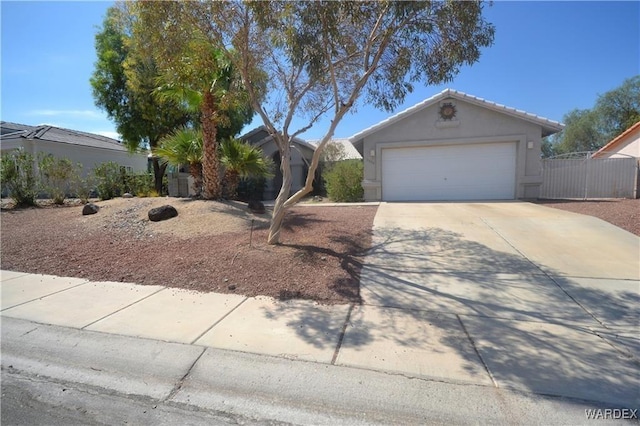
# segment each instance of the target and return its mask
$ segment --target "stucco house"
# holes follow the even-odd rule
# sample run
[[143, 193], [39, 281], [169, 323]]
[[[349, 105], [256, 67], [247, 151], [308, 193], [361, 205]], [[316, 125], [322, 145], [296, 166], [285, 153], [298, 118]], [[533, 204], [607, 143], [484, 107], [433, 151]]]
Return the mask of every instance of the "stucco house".
[[[268, 200], [276, 199], [282, 185], [282, 173], [280, 169], [281, 160], [279, 151], [275, 142], [272, 137], [264, 126], [261, 126], [241, 136], [240, 138], [250, 144], [260, 148], [265, 156], [272, 159], [275, 165], [274, 176], [268, 180], [263, 195], [263, 199]], [[312, 157], [315, 150], [314, 146], [299, 138], [294, 138], [291, 146], [292, 194], [304, 187], [307, 174]]]
[[79, 163], [83, 165], [82, 175], [86, 176], [99, 164], [106, 162], [114, 162], [132, 172], [143, 172], [147, 171], [148, 158], [146, 153], [139, 153], [131, 154], [119, 141], [104, 136], [46, 125], [32, 126], [2, 121], [0, 125], [0, 149], [2, 153], [21, 148], [36, 158], [40, 153], [49, 154], [59, 158], [67, 158], [75, 164]]
[[622, 158], [630, 156], [640, 160], [640, 122], [638, 122], [622, 133], [593, 154], [591, 158]]
[[561, 123], [447, 88], [432, 97], [352, 136], [350, 140], [364, 158], [364, 197], [366, 201], [493, 200], [537, 198], [542, 181], [541, 154], [541, 138], [559, 132], [563, 127]]

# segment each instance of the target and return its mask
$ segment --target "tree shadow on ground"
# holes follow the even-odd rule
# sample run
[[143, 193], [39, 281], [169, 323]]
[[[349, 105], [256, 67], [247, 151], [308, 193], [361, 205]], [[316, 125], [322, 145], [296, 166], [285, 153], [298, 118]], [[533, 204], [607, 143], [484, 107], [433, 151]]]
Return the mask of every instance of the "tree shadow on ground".
[[[537, 265], [516, 252], [503, 252], [464, 238], [461, 234], [438, 228], [410, 230], [396, 228], [375, 230], [372, 247], [368, 251], [362, 267], [360, 291], [365, 305], [356, 307], [365, 314], [349, 320], [340, 351], [360, 351], [364, 357], [375, 357], [377, 348], [385, 346], [399, 348], [396, 353], [408, 350], [422, 351], [426, 354], [451, 354], [471, 379], [486, 377], [488, 368], [499, 387], [510, 387], [539, 394], [564, 396], [634, 408], [640, 404], [640, 362], [632, 350], [640, 345], [637, 322], [640, 317], [640, 296], [626, 281], [598, 287], [581, 285], [578, 279], [568, 277], [543, 265]], [[326, 319], [318, 320], [315, 312], [300, 310], [291, 322], [301, 338], [307, 340], [311, 335], [315, 345], [325, 337], [324, 345], [334, 342], [335, 336], [321, 332], [327, 328]], [[627, 344], [616, 336], [626, 331]], [[428, 357], [417, 357], [415, 363], [425, 362]], [[391, 360], [387, 365], [390, 370], [396, 368]], [[300, 247], [309, 250], [324, 250], [319, 248]], [[325, 252], [334, 257], [342, 254]]]
[[307, 212], [303, 213], [298, 210], [294, 212], [288, 211], [287, 212], [282, 223], [282, 229], [287, 231], [294, 232], [299, 229], [303, 229], [311, 226], [315, 223], [322, 223], [327, 221], [320, 218], [312, 212]]

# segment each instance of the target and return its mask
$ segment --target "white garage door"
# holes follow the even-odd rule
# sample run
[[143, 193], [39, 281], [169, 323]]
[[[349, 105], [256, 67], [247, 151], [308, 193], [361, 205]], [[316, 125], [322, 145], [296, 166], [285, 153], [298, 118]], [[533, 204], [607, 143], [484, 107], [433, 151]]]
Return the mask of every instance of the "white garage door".
[[382, 199], [388, 201], [451, 200], [476, 200], [515, 199], [516, 160], [516, 143], [489, 143], [485, 144], [455, 145], [430, 147], [382, 149]]

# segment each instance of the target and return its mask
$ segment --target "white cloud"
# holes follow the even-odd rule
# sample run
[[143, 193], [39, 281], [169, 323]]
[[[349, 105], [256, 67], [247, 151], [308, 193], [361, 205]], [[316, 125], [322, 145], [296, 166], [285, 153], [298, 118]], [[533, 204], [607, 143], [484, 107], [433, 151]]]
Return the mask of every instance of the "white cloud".
[[104, 114], [103, 114], [98, 111], [94, 110], [66, 110], [44, 109], [34, 110], [30, 111], [29, 115], [45, 116], [52, 117], [58, 117], [81, 118], [100, 119], [104, 118]]

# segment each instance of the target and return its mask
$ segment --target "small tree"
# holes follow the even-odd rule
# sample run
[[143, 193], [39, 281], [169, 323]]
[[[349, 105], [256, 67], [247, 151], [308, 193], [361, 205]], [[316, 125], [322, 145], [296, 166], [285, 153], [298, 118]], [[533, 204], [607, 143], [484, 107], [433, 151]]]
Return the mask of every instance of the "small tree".
[[22, 149], [18, 149], [2, 155], [0, 162], [0, 179], [4, 191], [6, 189], [15, 202], [17, 207], [32, 206], [36, 206], [36, 198], [39, 192], [39, 184], [34, 164], [34, 156]]
[[236, 138], [224, 139], [220, 145], [221, 162], [225, 170], [223, 181], [224, 193], [225, 198], [236, 199], [238, 187], [241, 178], [254, 178], [259, 179], [269, 177], [273, 166], [272, 160], [263, 156], [262, 151], [258, 148], [252, 146]]
[[[313, 190], [314, 177], [324, 148], [331, 139], [337, 126], [359, 99], [391, 112], [413, 89], [413, 83], [437, 84], [452, 80], [462, 65], [474, 63], [480, 58], [480, 48], [492, 45], [495, 28], [482, 17], [483, 4], [479, 1], [449, 2], [414, 1], [338, 2], [272, 1], [268, 2], [190, 2], [182, 14], [209, 37], [210, 43], [223, 49], [239, 71], [252, 104], [280, 151], [283, 182], [274, 206], [268, 240], [270, 244], [278, 244], [285, 211]], [[307, 131], [324, 115], [329, 115], [330, 123], [312, 158], [304, 187], [294, 194], [290, 194], [292, 179], [289, 148], [295, 137]], [[268, 73], [267, 98], [262, 98], [260, 72]], [[293, 128], [294, 118], [305, 120], [299, 128]]]
[[153, 150], [154, 155], [160, 158], [162, 161], [177, 167], [188, 164], [190, 173], [194, 181], [193, 185], [193, 189], [196, 195], [201, 194], [202, 182], [202, 169], [203, 147], [202, 132], [192, 128], [185, 127], [177, 130], [168, 136], [162, 139], [158, 147]]

